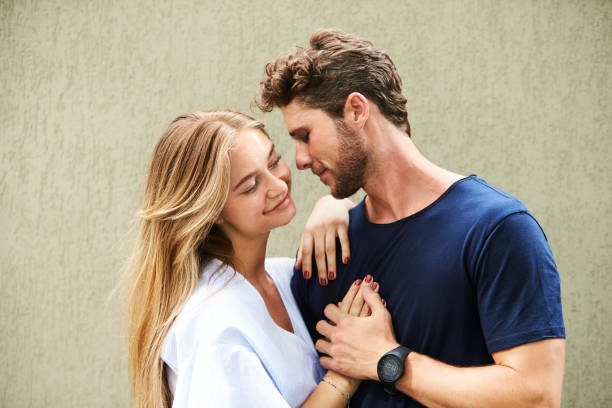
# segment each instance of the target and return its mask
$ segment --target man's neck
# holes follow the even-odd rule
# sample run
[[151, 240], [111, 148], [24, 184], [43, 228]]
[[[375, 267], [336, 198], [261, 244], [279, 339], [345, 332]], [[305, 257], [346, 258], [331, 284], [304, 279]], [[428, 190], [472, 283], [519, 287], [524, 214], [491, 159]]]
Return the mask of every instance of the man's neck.
[[366, 215], [371, 222], [378, 223], [389, 223], [414, 214], [423, 209], [438, 199], [449, 187], [463, 176], [444, 169], [431, 162], [421, 154], [410, 138], [395, 126], [383, 126], [375, 127], [373, 132], [368, 135], [368, 142], [370, 155], [367, 176], [363, 187], [367, 194], [365, 202]]

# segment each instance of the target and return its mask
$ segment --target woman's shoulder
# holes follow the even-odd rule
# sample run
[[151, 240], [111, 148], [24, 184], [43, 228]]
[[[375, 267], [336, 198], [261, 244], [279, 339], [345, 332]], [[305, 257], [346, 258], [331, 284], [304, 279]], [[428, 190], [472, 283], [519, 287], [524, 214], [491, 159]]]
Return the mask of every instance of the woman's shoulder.
[[[175, 319], [166, 335], [162, 349], [162, 358], [172, 367], [176, 364], [179, 355], [188, 356], [192, 354], [202, 347], [209, 348], [219, 344], [246, 344], [253, 325], [261, 319], [261, 313], [251, 291], [241, 275], [229, 267], [216, 271], [216, 276], [202, 275], [196, 288]], [[210, 272], [215, 270], [210, 268], [204, 268], [204, 272]]]
[[293, 274], [295, 262], [295, 258], [281, 257], [273, 257], [271, 258], [266, 258], [265, 262], [265, 266], [266, 270], [273, 278], [276, 282], [280, 282], [284, 285], [288, 285], [290, 281]]
[[168, 332], [180, 337], [196, 336], [200, 333], [214, 333], [235, 322], [248, 307], [242, 303], [248, 302], [248, 292], [245, 286], [245, 279], [231, 267], [215, 260], [206, 264], [202, 269], [197, 285], [180, 310], [170, 328]]

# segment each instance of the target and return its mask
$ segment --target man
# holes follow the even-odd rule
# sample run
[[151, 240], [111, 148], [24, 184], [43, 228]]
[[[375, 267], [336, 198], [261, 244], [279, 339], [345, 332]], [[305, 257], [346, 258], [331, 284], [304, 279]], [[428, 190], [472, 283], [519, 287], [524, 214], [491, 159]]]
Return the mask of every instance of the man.
[[[265, 112], [280, 106], [286, 126], [296, 145], [296, 167], [313, 171], [337, 198], [348, 197], [362, 187], [368, 196], [351, 211], [349, 231], [351, 254], [349, 263], [337, 262], [336, 278], [323, 286], [295, 274], [292, 286], [306, 322], [321, 354], [321, 365], [349, 376], [365, 380], [351, 400], [351, 406], [413, 407], [418, 406], [487, 407], [560, 406], [564, 362], [564, 327], [561, 308], [559, 276], [543, 230], [521, 202], [473, 175], [465, 177], [439, 167], [427, 160], [412, 142], [400, 77], [390, 58], [370, 42], [334, 29], [313, 33], [309, 48], [299, 48], [268, 63], [256, 102]], [[350, 317], [334, 304], [354, 280], [366, 274], [363, 298], [372, 311], [372, 317]], [[387, 309], [368, 284], [373, 279], [380, 284], [380, 294], [387, 302]], [[314, 271], [303, 270], [307, 277]]]

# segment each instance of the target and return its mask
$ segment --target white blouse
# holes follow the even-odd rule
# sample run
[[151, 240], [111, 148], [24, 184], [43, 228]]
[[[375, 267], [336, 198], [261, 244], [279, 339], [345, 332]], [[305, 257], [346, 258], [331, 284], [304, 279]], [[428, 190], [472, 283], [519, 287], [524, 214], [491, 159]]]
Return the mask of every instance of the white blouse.
[[290, 289], [290, 282], [294, 261], [288, 258], [269, 258], [265, 264], [266, 270], [275, 283], [290, 318], [295, 333], [289, 332], [277, 325], [270, 316], [259, 292], [239, 273], [215, 260], [205, 266], [197, 288], [188, 300], [164, 340], [161, 356], [167, 367], [168, 381], [173, 397], [173, 407], [293, 407], [301, 405], [323, 376], [316, 351]]

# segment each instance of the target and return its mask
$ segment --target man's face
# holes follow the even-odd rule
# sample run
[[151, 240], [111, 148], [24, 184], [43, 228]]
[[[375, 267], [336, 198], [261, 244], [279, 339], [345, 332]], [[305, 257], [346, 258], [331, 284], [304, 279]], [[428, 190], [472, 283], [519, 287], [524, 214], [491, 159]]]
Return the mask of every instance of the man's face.
[[281, 109], [283, 113], [285, 124], [296, 145], [296, 167], [301, 170], [310, 168], [312, 172], [320, 178], [321, 182], [328, 186], [332, 195], [337, 198], [345, 198], [355, 193], [362, 187], [365, 175], [368, 160], [363, 138], [347, 127], [341, 119], [333, 119], [323, 110], [306, 107], [300, 102], [294, 99], [291, 103]]

